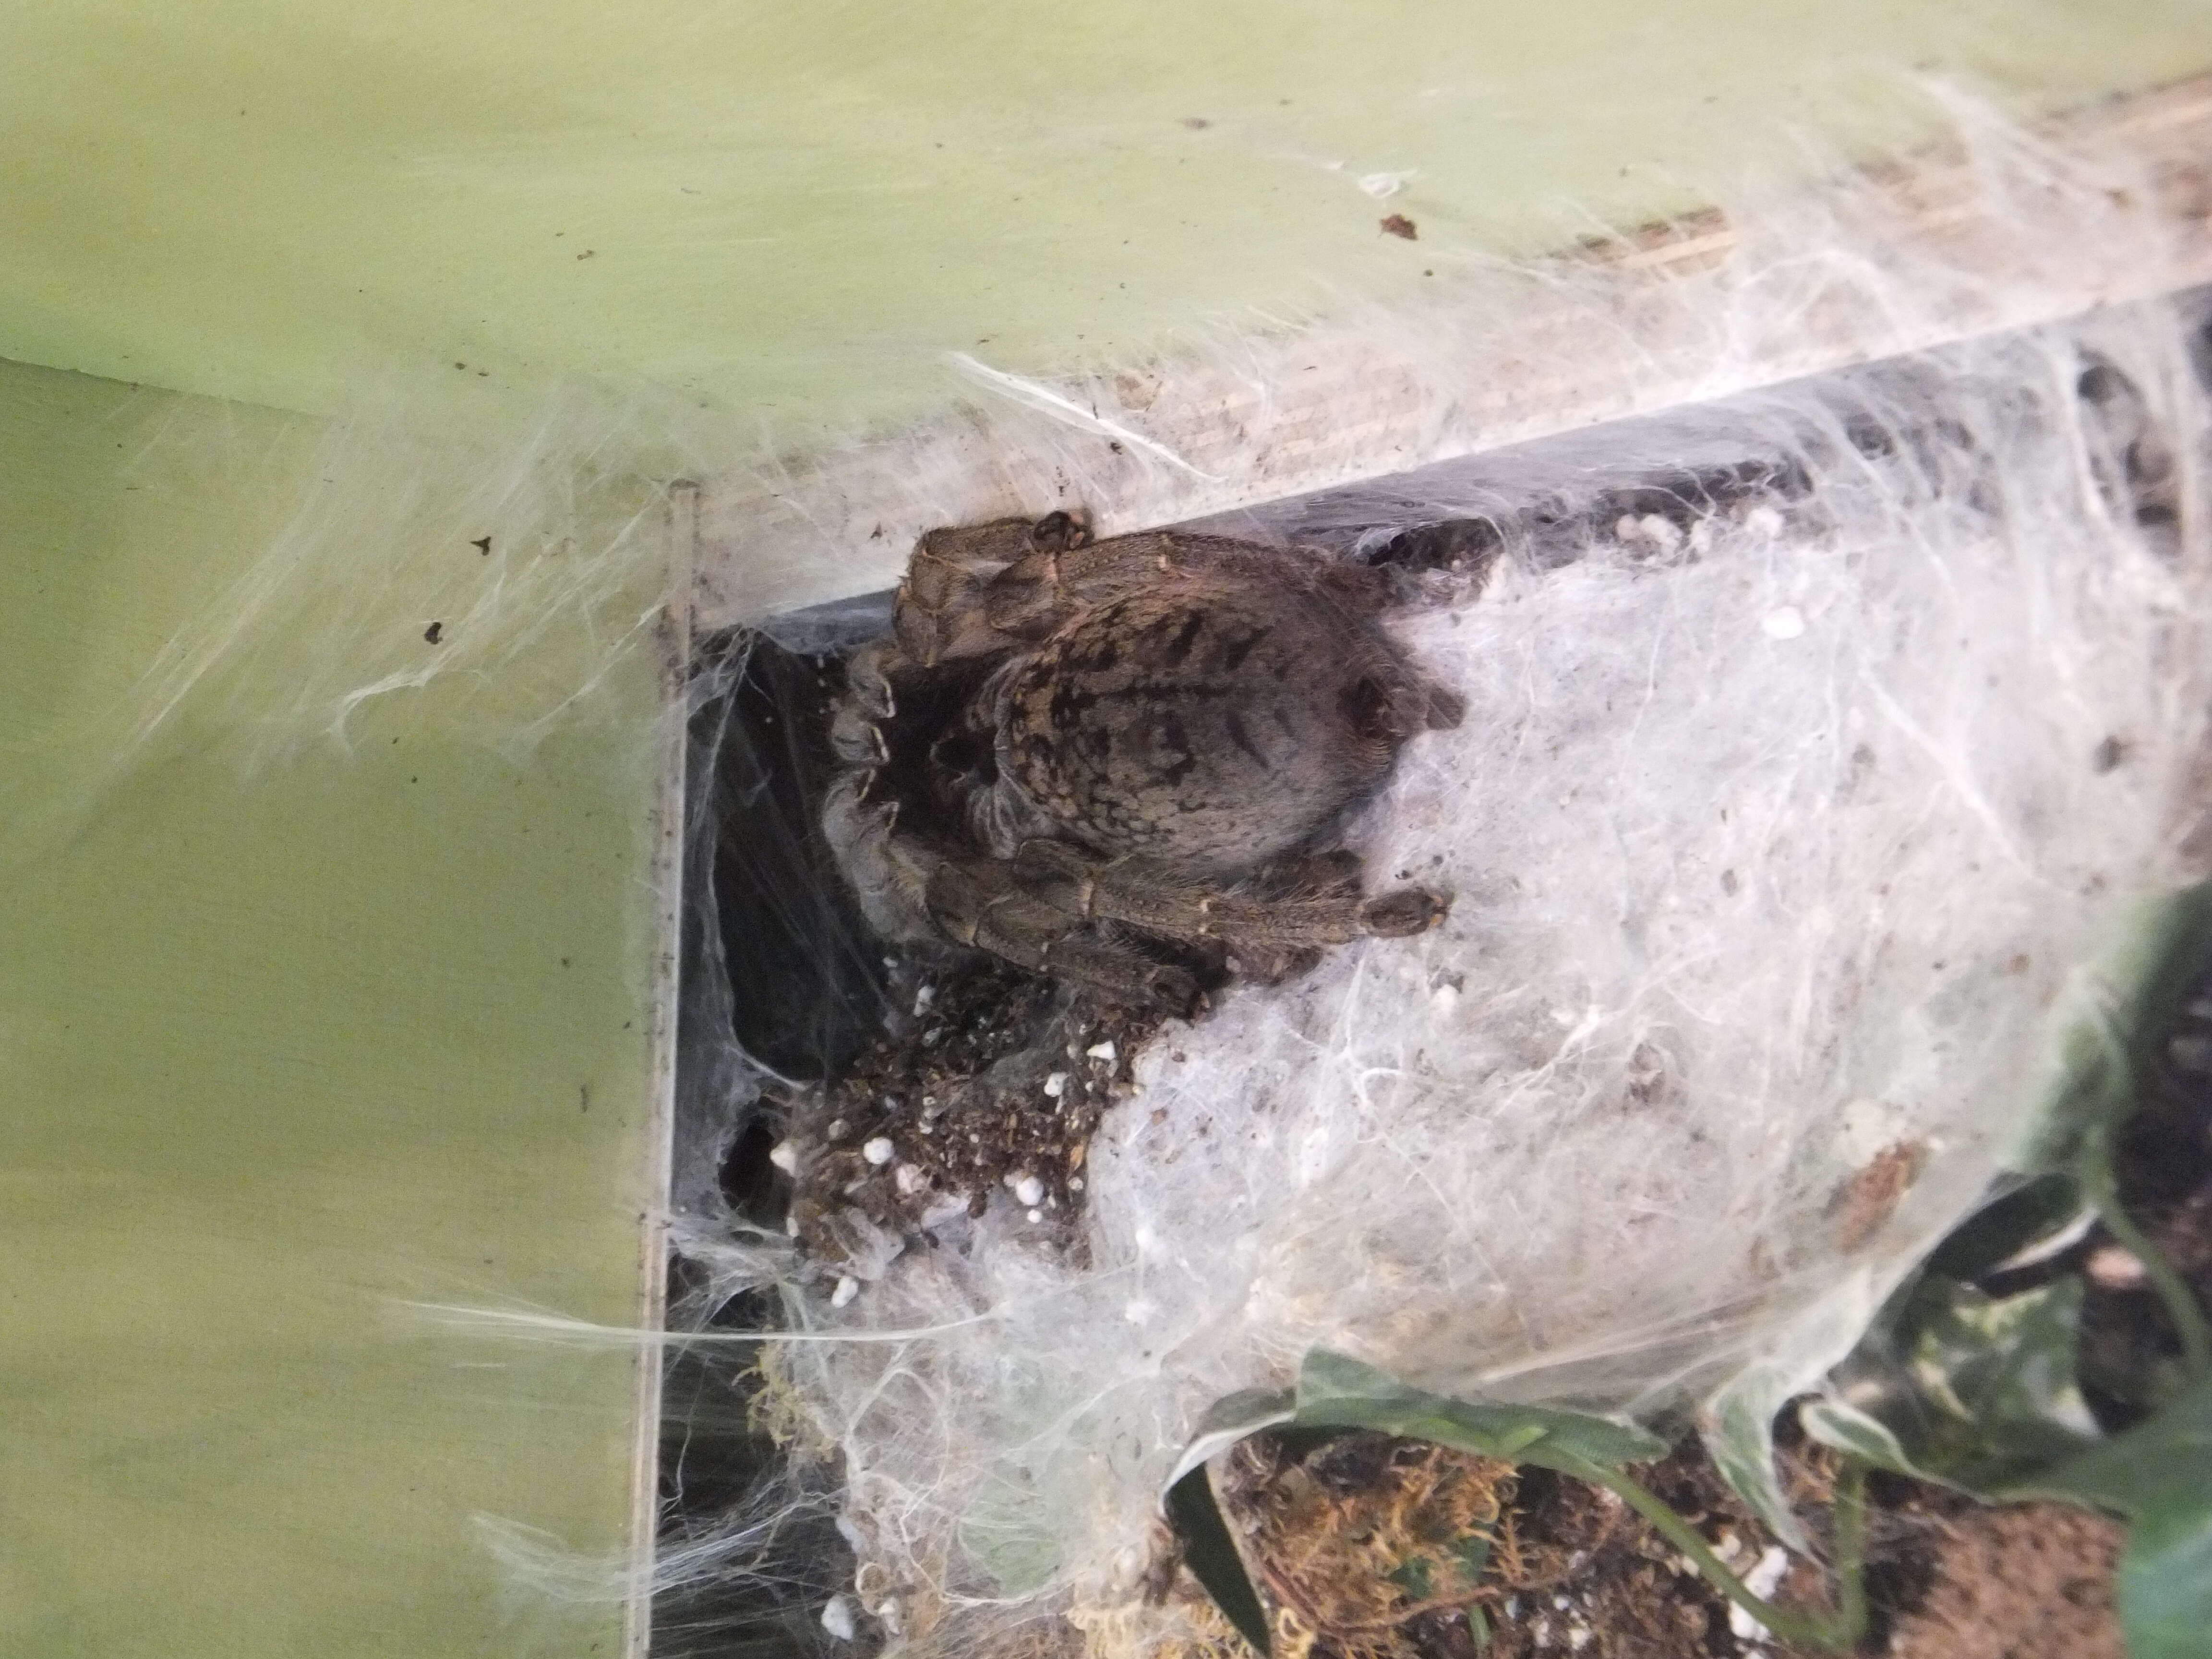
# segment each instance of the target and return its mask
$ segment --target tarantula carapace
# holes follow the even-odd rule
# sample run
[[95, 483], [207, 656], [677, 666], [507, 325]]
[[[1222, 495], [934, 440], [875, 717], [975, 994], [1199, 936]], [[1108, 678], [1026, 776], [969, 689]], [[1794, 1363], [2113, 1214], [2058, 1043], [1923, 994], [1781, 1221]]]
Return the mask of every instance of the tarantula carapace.
[[1274, 979], [1310, 965], [1322, 947], [1362, 935], [1410, 935], [1441, 920], [1449, 899], [1419, 886], [1362, 898], [1358, 858], [1325, 844], [1347, 811], [1380, 787], [1410, 735], [1459, 722], [1462, 700], [1422, 676], [1376, 622], [1395, 594], [1391, 574], [1307, 551], [1166, 530], [1091, 541], [1079, 518], [1060, 513], [926, 533], [896, 597], [891, 634], [852, 655], [831, 737], [842, 770], [823, 808], [827, 836], [869, 920], [889, 939], [949, 940], [1123, 998], [1188, 1012], [1226, 973]]

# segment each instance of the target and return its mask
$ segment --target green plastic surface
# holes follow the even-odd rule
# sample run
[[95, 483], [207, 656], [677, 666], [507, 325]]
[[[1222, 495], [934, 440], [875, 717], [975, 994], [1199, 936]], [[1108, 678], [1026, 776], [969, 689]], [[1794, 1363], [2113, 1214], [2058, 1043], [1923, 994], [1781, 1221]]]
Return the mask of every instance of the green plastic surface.
[[635, 1317], [642, 1157], [645, 811], [655, 757], [641, 730], [652, 693], [641, 659], [600, 694], [619, 719], [579, 722], [518, 764], [449, 720], [445, 683], [362, 710], [349, 753], [325, 742], [252, 770], [226, 734], [185, 720], [118, 769], [133, 678], [157, 647], [261, 550], [301, 491], [315, 434], [307, 422], [7, 364], [0, 368], [0, 1650], [14, 1659], [277, 1659], [617, 1651], [618, 1609], [530, 1607], [505, 1594], [477, 1516], [534, 1527], [588, 1552], [617, 1549], [626, 1528], [632, 1412], [630, 1356], [453, 1335], [407, 1310], [409, 1301], [534, 1306], [622, 1325]]
[[[2212, 65], [2212, 35], [2195, 0], [1685, 0], [1659, 9], [1616, 0], [1407, 0], [1381, 7], [1326, 0], [1118, 0], [769, 5], [674, 0], [394, 0], [355, 7], [314, 0], [21, 0], [0, 30], [0, 356], [291, 407], [332, 408], [374, 375], [431, 372], [526, 392], [552, 375], [657, 385], [742, 412], [793, 438], [955, 394], [942, 355], [959, 349], [1024, 372], [1147, 350], [1176, 329], [1252, 323], [1352, 295], [1383, 297], [1469, 260], [1556, 247], [1607, 222], [1627, 226], [1926, 134], [1934, 113], [1909, 76], [1957, 76], [2030, 110], [2173, 79]], [[1387, 204], [1358, 187], [1382, 174], [1405, 175]], [[1418, 223], [1415, 243], [1379, 231], [1391, 211]]]

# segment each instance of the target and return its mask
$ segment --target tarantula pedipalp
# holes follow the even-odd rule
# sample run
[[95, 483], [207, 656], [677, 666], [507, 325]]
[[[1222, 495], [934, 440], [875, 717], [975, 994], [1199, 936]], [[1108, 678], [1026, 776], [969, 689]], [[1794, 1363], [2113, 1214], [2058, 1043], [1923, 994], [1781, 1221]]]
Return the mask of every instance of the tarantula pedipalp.
[[1442, 919], [1449, 900], [1419, 886], [1362, 899], [1357, 858], [1320, 844], [1388, 776], [1401, 745], [1418, 730], [1456, 725], [1462, 700], [1420, 675], [1375, 620], [1395, 597], [1389, 574], [1310, 551], [1176, 532], [1148, 532], [1091, 543], [1078, 518], [1060, 514], [929, 532], [919, 543], [896, 601], [891, 634], [853, 654], [831, 737], [842, 770], [830, 789], [823, 819], [832, 849], [872, 923], [889, 939], [947, 940], [1118, 995], [1190, 1012], [1206, 980], [1229, 969], [1273, 978], [1311, 963], [1321, 947], [1360, 936], [1413, 934]]

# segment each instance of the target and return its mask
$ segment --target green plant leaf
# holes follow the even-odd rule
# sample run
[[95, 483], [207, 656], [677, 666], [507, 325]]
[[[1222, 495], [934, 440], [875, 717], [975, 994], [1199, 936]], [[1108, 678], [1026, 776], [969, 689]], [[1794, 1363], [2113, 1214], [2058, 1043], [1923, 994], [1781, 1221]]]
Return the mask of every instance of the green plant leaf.
[[2082, 1285], [2074, 1278], [2008, 1297], [1990, 1298], [1972, 1286], [1930, 1275], [1911, 1287], [1899, 1317], [1885, 1322], [1885, 1341], [1863, 1346], [1830, 1379], [1827, 1399], [1800, 1413], [1808, 1434], [1879, 1463], [1984, 1494], [2078, 1455], [2098, 1441], [2098, 1432], [2076, 1383], [2075, 1361]]
[[[2136, 1110], [2138, 1080], [2193, 988], [2212, 966], [2212, 883], [2140, 904], [2114, 943], [2069, 987], [2077, 1011], [2057, 1037], [2045, 1084], [2015, 1136], [1993, 1196], [1959, 1224], [1856, 1331], [1848, 1354], [1829, 1374], [1825, 1396], [1800, 1408], [1815, 1437], [1883, 1467], [1972, 1484], [2075, 1451], [2087, 1421], [2071, 1373], [2077, 1300], [1997, 1311], [1966, 1284], [2004, 1264], [2021, 1265], [2066, 1246], [2095, 1219], [2088, 1188], [2102, 1138]], [[1708, 1451], [1726, 1481], [1785, 1542], [1802, 1549], [1804, 1534], [1784, 1502], [1772, 1455], [1772, 1415], [1827, 1369], [1789, 1364], [1771, 1352], [1748, 1364], [1708, 1400], [1699, 1426]], [[1966, 1394], [1996, 1407], [1999, 1417], [1976, 1428], [1958, 1407]], [[1793, 1329], [1778, 1341], [1782, 1352], [1807, 1351]], [[2066, 1376], [2056, 1381], [2046, 1362], [2059, 1362]], [[1918, 1398], [1923, 1384], [1933, 1384], [1935, 1401]], [[1921, 1466], [1942, 1462], [1949, 1475]]]
[[1895, 1473], [1925, 1477], [1923, 1472], [1917, 1468], [1895, 1434], [1878, 1419], [1838, 1398], [1817, 1397], [1800, 1403], [1800, 1421], [1810, 1437], [1875, 1466]]
[[1799, 1390], [1775, 1367], [1756, 1364], [1746, 1367], [1709, 1401], [1700, 1425], [1701, 1441], [1721, 1477], [1784, 1546], [1803, 1555], [1810, 1553], [1809, 1540], [1784, 1493], [1775, 1460], [1774, 1421], [1782, 1406]]
[[[2081, 1012], [2060, 1037], [2053, 1080], [2005, 1162], [2031, 1180], [1980, 1210], [1951, 1234], [1878, 1316], [1851, 1357], [1831, 1376], [1826, 1395], [1801, 1410], [1808, 1433], [1878, 1464], [1950, 1483], [1991, 1499], [2052, 1498], [2104, 1508], [2130, 1518], [2118, 1577], [2118, 1603], [2130, 1659], [2195, 1659], [2212, 1648], [2212, 1380], [2201, 1374], [2129, 1430], [2106, 1439], [2098, 1437], [2075, 1383], [2083, 1283], [2074, 1277], [2014, 1297], [1992, 1300], [1965, 1281], [2072, 1235], [2087, 1205], [2142, 1255], [2146, 1252], [2114, 1190], [2110, 1158], [2113, 1135], [2139, 1109], [2141, 1084], [2191, 992], [2212, 969], [2212, 884], [2145, 906], [2120, 944], [2074, 983]], [[2203, 1328], [2190, 1289], [2168, 1270], [2161, 1291], [2201, 1356]]]
[[1163, 1510], [1182, 1546], [1186, 1565], [1231, 1624], [1263, 1657], [1270, 1652], [1266, 1611], [1216, 1503], [1206, 1468], [1212, 1459], [1255, 1432], [1291, 1421], [1295, 1398], [1285, 1390], [1243, 1390], [1224, 1398], [1204, 1413], [1165, 1482], [1162, 1492]]
[[2138, 1082], [2180, 1013], [2189, 994], [2212, 968], [2212, 882], [2145, 902], [2136, 908], [2122, 934], [2098, 961], [2076, 975], [2069, 988], [2079, 1011], [2059, 1036], [2049, 1082], [2005, 1159], [2008, 1167], [2030, 1175], [2066, 1170], [2077, 1158], [2083, 1137], [2094, 1128], [2117, 1127], [2136, 1110]]
[[1215, 1499], [1206, 1468], [1202, 1462], [1168, 1488], [1164, 1505], [1167, 1516], [1183, 1547], [1186, 1565], [1230, 1622], [1263, 1659], [1272, 1652], [1267, 1616]]
[[1163, 1486], [1163, 1496], [1200, 1466], [1261, 1430], [1290, 1422], [1294, 1413], [1295, 1397], [1289, 1390], [1242, 1390], [1220, 1400], [1204, 1414]]
[[1504, 1461], [1572, 1470], [1586, 1463], [1608, 1468], [1662, 1457], [1668, 1443], [1642, 1428], [1607, 1417], [1522, 1405], [1477, 1403], [1427, 1394], [1350, 1356], [1316, 1348], [1306, 1355], [1298, 1382], [1295, 1421], [1300, 1426], [1369, 1429], [1444, 1445]]
[[1487, 1569], [1494, 1542], [1492, 1535], [1485, 1530], [1465, 1534], [1455, 1550], [1463, 1577], [1471, 1584], [1480, 1582]]
[[1401, 1564], [1386, 1576], [1389, 1581], [1397, 1584], [1417, 1601], [1426, 1601], [1434, 1592], [1432, 1565], [1425, 1558], [1416, 1556]]
[[2015, 1172], [2009, 1186], [1960, 1223], [1884, 1304], [1849, 1357], [1829, 1375], [1822, 1399], [1801, 1412], [1808, 1432], [1875, 1462], [1988, 1494], [2081, 1454], [2099, 1439], [2075, 1380], [2082, 1285], [2073, 1279], [2010, 1297], [1990, 1299], [1967, 1281], [2057, 1247], [2085, 1226], [2094, 1196], [2109, 1184], [2109, 1136], [2138, 1109], [2140, 1081], [2192, 990], [2212, 968], [2212, 883], [2141, 904], [2114, 945], [2071, 982], [2076, 1013], [2058, 1036], [2050, 1080], [2004, 1162]]
[[2200, 1659], [2212, 1643], [2212, 1382], [2187, 1389], [2145, 1420], [2069, 1460], [2021, 1480], [2001, 1495], [2017, 1498], [2053, 1497], [2106, 1508], [2130, 1516], [2131, 1525], [2118, 1576], [2118, 1601], [2130, 1659]]
[[1059, 1554], [1052, 1536], [1018, 1510], [988, 1495], [979, 1500], [960, 1522], [960, 1535], [963, 1544], [996, 1582], [1000, 1593], [1012, 1597], [1030, 1594], [1049, 1583], [1059, 1565]]
[[1873, 1267], [1863, 1263], [1843, 1273], [1766, 1337], [1759, 1352], [1707, 1399], [1698, 1414], [1700, 1437], [1718, 1473], [1784, 1545], [1802, 1554], [1812, 1554], [1812, 1546], [1787, 1498], [1776, 1463], [1774, 1422], [1786, 1403], [1812, 1390], [1855, 1349], [1887, 1305]]

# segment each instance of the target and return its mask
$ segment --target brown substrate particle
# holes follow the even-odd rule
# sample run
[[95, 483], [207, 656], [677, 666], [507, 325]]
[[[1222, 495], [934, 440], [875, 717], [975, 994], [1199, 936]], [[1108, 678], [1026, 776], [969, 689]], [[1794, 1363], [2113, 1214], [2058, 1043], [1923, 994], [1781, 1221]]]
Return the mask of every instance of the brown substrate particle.
[[980, 1216], [994, 1200], [1013, 1206], [1042, 1242], [1065, 1244], [1075, 1237], [1084, 1206], [1088, 1143], [1108, 1105], [1131, 1092], [1131, 1059], [1163, 1022], [1157, 1012], [1116, 1005], [986, 959], [932, 957], [900, 963], [890, 990], [896, 1010], [884, 1030], [835, 1080], [787, 1097], [787, 1144], [795, 1164], [792, 1216], [802, 1243], [832, 1262], [865, 1255], [870, 1229], [911, 1237], [962, 1212]]

